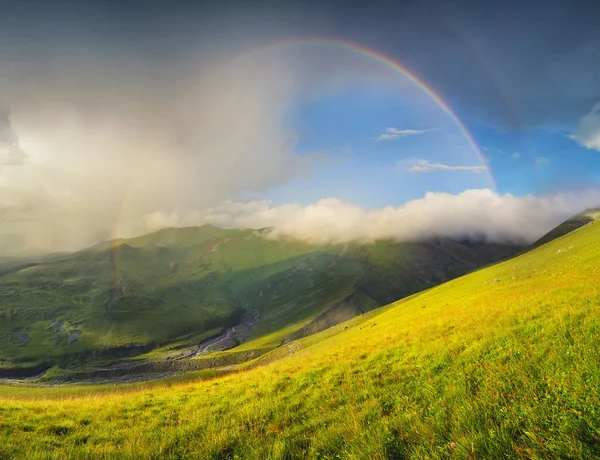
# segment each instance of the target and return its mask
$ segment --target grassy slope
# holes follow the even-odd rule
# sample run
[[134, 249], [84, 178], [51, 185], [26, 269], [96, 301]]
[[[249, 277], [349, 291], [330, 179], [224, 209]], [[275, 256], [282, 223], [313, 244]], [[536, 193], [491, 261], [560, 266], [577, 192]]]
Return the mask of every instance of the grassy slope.
[[3, 388], [0, 404], [0, 455], [22, 457], [128, 458], [137, 456], [215, 458], [587, 458], [600, 457], [600, 284], [600, 224], [585, 227], [518, 257], [449, 282], [386, 309], [378, 315], [337, 327], [337, 335], [305, 338], [287, 357], [257, 368], [213, 380], [152, 387], [114, 386], [114, 394], [91, 389], [84, 395], [81, 389]]
[[209, 225], [200, 228], [166, 229], [134, 239], [117, 241], [118, 251], [113, 251], [113, 244], [105, 243], [61, 261], [41, 264], [0, 277], [0, 368], [60, 365], [77, 366], [85, 362], [117, 359], [157, 348], [164, 349], [191, 345], [238, 322], [244, 311], [240, 306], [240, 299], [244, 299], [260, 312], [262, 318], [253, 330], [255, 340], [244, 344], [242, 350], [269, 350], [279, 345], [284, 338], [315, 318], [330, 306], [358, 290], [365, 300], [363, 306], [376, 307], [465, 272], [482, 262], [482, 250], [473, 250], [451, 242], [402, 244], [382, 242], [367, 246], [347, 245], [313, 246], [293, 240], [269, 240], [250, 230], [223, 230]]
[[584, 226], [594, 221], [600, 220], [600, 209], [589, 209], [567, 220], [556, 227], [542, 237], [531, 246], [533, 247], [537, 247], [548, 242], [567, 234]]

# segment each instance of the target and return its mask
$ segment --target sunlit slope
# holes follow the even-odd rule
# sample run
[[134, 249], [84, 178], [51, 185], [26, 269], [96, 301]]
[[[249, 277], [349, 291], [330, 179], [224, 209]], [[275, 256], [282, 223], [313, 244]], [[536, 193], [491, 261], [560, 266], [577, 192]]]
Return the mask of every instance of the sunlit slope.
[[85, 362], [117, 359], [142, 353], [160, 346], [179, 347], [193, 345], [227, 327], [237, 324], [244, 312], [244, 304], [260, 312], [260, 321], [252, 328], [254, 342], [245, 346], [263, 350], [277, 346], [289, 335], [301, 329], [331, 307], [350, 297], [356, 311], [346, 310], [342, 319], [376, 307], [464, 273], [495, 258], [507, 248], [488, 246], [472, 247], [446, 240], [424, 243], [378, 243], [370, 245], [333, 245], [317, 246], [290, 239], [268, 239], [258, 230], [225, 230], [208, 226], [163, 230], [137, 238], [106, 243], [55, 262], [35, 265], [0, 277], [0, 377], [4, 368], [7, 376], [30, 375], [57, 363], [71, 368]]
[[88, 396], [68, 396], [76, 390], [4, 388], [0, 409], [0, 456], [33, 457], [101, 457], [298, 458], [598, 458], [600, 449], [600, 225], [593, 224], [518, 257], [449, 282], [388, 308], [380, 314], [335, 327], [338, 333], [327, 338], [327, 332], [289, 344], [289, 356], [268, 365], [214, 380], [145, 390], [130, 386], [109, 395], [90, 388]]

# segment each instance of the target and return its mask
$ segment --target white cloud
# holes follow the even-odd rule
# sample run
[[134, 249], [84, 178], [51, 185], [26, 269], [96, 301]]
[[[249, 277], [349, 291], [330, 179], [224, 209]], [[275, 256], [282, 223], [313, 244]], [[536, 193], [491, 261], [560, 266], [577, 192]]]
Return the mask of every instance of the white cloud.
[[288, 204], [276, 205], [261, 200], [244, 203], [226, 202], [220, 206], [200, 211], [177, 214], [152, 213], [143, 218], [147, 230], [155, 230], [165, 226], [183, 226], [210, 223], [227, 228], [270, 228], [270, 237], [294, 237], [314, 243], [361, 241], [371, 241], [385, 239], [404, 241], [422, 240], [437, 237], [467, 237], [493, 242], [507, 242], [530, 243], [564, 220], [585, 209], [600, 206], [600, 189], [593, 189], [585, 192], [544, 197], [529, 196], [519, 197], [508, 194], [500, 195], [488, 189], [467, 190], [457, 195], [430, 192], [421, 198], [396, 207], [391, 206], [378, 209], [363, 209], [351, 203], [332, 198], [321, 200], [311, 205]]
[[522, 156], [518, 153], [516, 152], [512, 154], [511, 157], [511, 158], [516, 159], [522, 158], [520, 157]]
[[479, 173], [486, 170], [486, 166], [481, 165], [477, 166], [452, 166], [439, 163], [431, 163], [427, 160], [412, 158], [401, 160], [395, 165], [401, 170], [408, 170], [408, 172], [427, 172], [439, 170], [440, 171], [465, 171], [475, 173]]
[[428, 132], [432, 131], [432, 129], [419, 130], [409, 129], [400, 130], [394, 127], [386, 128], [385, 133], [376, 138], [377, 141], [386, 140], [393, 140], [410, 136], [422, 135]]
[[[78, 249], [115, 236], [131, 236], [140, 217], [154, 211], [169, 212], [180, 209], [196, 209], [214, 205], [248, 192], [260, 192], [299, 176], [310, 175], [315, 163], [322, 161], [324, 154], [299, 155], [296, 151], [297, 136], [282, 124], [282, 115], [293, 101], [301, 75], [280, 60], [268, 57], [241, 58], [221, 64], [194, 66], [188, 62], [172, 62], [173, 68], [135, 61], [126, 65], [108, 64], [96, 56], [72, 63], [68, 54], [46, 62], [35, 60], [25, 80], [11, 75], [12, 67], [0, 60], [0, 234], [18, 234], [23, 236], [25, 253]], [[0, 256], [10, 249], [0, 243]], [[1, 110], [4, 105], [10, 107], [10, 112]]]
[[541, 165], [542, 164], [549, 164], [550, 162], [551, 161], [547, 158], [543, 157], [536, 157], [535, 159], [536, 163]]
[[569, 137], [582, 146], [589, 149], [600, 150], [600, 103], [597, 103], [588, 114], [581, 119], [578, 126], [575, 130]]

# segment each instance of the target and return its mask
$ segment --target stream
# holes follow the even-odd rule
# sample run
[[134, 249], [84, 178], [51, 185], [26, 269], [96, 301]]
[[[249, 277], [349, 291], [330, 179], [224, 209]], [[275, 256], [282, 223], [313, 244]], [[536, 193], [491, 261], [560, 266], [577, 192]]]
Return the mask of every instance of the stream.
[[251, 334], [251, 327], [259, 321], [260, 317], [259, 311], [249, 306], [248, 302], [242, 301], [241, 306], [246, 310], [241, 319], [241, 323], [226, 329], [219, 335], [203, 341], [197, 346], [196, 351], [192, 353], [187, 357], [197, 357], [218, 351], [222, 351], [233, 348], [247, 339]]

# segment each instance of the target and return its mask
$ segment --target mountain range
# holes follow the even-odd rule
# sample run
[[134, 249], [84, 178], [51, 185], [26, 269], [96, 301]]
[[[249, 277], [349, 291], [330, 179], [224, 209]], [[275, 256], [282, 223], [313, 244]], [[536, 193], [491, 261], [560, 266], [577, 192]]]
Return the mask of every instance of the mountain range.
[[365, 244], [358, 243], [315, 245], [289, 238], [271, 238], [268, 230], [232, 230], [206, 225], [201, 227], [169, 228], [132, 239], [116, 239], [73, 254], [53, 255], [50, 260], [18, 266], [14, 261], [0, 277], [0, 371], [5, 376], [34, 375], [55, 365], [70, 369], [86, 366], [104, 367], [126, 361], [177, 359], [212, 356], [218, 352], [239, 353], [234, 361], [255, 357], [296, 339], [315, 333], [356, 316], [456, 277], [519, 251], [519, 246], [455, 240], [448, 238], [414, 242], [379, 241]]

